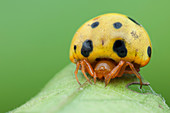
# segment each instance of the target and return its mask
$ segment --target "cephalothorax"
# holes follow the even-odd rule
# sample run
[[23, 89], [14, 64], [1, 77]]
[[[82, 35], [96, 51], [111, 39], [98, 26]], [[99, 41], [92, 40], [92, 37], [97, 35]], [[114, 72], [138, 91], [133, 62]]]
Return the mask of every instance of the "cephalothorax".
[[86, 72], [90, 74], [94, 79], [94, 83], [96, 83], [96, 78], [101, 79], [105, 79], [106, 87], [110, 80], [116, 77], [122, 77], [123, 73], [134, 74], [138, 77], [142, 88], [142, 82], [140, 74], [138, 73], [140, 68], [148, 64], [151, 56], [151, 50], [152, 48], [149, 36], [143, 27], [137, 22], [131, 18], [121, 14], [111, 13], [96, 17], [87, 22], [79, 28], [79, 29], [75, 34], [71, 44], [70, 51], [70, 60], [78, 65], [75, 72], [76, 80], [80, 85], [77, 75], [79, 68], [90, 83], [91, 83], [86, 74]]

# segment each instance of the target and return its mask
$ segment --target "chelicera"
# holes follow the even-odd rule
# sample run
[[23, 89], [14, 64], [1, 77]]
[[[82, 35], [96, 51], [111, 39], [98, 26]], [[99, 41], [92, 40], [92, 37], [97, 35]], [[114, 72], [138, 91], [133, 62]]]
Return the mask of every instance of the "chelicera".
[[124, 73], [129, 74], [135, 74], [136, 76], [140, 81], [140, 88], [142, 88], [142, 83], [143, 85], [140, 74], [138, 73], [140, 69], [139, 68], [140, 66], [136, 64], [126, 61], [122, 60], [118, 63], [117, 63], [111, 59], [102, 58], [100, 59], [99, 57], [95, 63], [91, 64], [90, 64], [88, 60], [84, 59], [77, 62], [76, 66], [75, 75], [77, 81], [81, 86], [81, 84], [78, 79], [77, 74], [79, 69], [80, 69], [87, 80], [91, 85], [92, 83], [89, 79], [86, 74], [86, 72], [90, 74], [94, 79], [94, 85], [96, 82], [96, 78], [101, 79], [105, 78], [105, 86], [107, 86], [111, 79], [112, 79], [116, 77], [121, 77]]

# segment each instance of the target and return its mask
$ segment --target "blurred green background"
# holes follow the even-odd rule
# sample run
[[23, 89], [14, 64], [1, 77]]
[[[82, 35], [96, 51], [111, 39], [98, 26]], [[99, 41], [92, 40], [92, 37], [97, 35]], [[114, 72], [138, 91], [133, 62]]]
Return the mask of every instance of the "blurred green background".
[[68, 1], [60, 0], [1, 0], [0, 3], [0, 112], [6, 112], [15, 108], [23, 104], [37, 94], [52, 77], [65, 66], [70, 63], [69, 58], [69, 47], [73, 36], [77, 29], [86, 21], [96, 16], [106, 13], [120, 13], [128, 15], [143, 25], [148, 32], [152, 40], [153, 50], [151, 61], [147, 66], [141, 69], [141, 73], [144, 78], [150, 82], [153, 89], [164, 97], [168, 105], [170, 105], [170, 76], [169, 72], [170, 62], [169, 58], [170, 54], [170, 17], [169, 10], [170, 12], [169, 0], [128, 0], [83, 0], [85, 1], [77, 0], [66, 0]]

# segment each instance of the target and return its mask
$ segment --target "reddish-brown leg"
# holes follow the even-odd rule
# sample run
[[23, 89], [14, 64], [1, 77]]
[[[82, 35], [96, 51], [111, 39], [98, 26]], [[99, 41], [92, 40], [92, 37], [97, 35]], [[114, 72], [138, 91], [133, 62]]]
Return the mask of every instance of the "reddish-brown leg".
[[94, 77], [93, 75], [94, 80], [94, 84], [96, 84], [96, 79], [97, 75], [96, 77], [96, 72], [94, 72]]
[[124, 64], [121, 69], [118, 75], [117, 76], [117, 77], [121, 77], [124, 73], [127, 66], [127, 64]]
[[94, 79], [94, 84], [96, 84], [96, 76], [97, 78], [96, 71], [95, 73], [91, 65], [88, 61], [84, 59], [83, 61], [85, 62], [86, 66], [86, 72], [88, 72]]
[[79, 68], [80, 64], [80, 60], [78, 63], [77, 61], [76, 68], [76, 69], [74, 73], [75, 73], [75, 75], [76, 79], [80, 86], [81, 84], [78, 79], [77, 75]]
[[[125, 70], [128, 65], [129, 64], [125, 64], [120, 71], [117, 77], [121, 77], [124, 73], [127, 74], [134, 74], [132, 70]], [[136, 69], [137, 72], [141, 71], [139, 70], [141, 69]]]
[[143, 85], [140, 74], [137, 72], [133, 64], [129, 62], [126, 62], [126, 64], [128, 64], [132, 71], [140, 81], [140, 90], [142, 87], [142, 83]]
[[134, 74], [132, 70], [125, 70], [124, 73], [127, 74]]
[[86, 69], [85, 66], [86, 66], [84, 61], [81, 61], [81, 66], [82, 66], [81, 70], [83, 74], [89, 83], [92, 84], [88, 77], [87, 76], [85, 70]]
[[95, 73], [91, 65], [88, 61], [84, 59], [83, 61], [85, 62], [86, 66], [86, 72], [88, 72], [94, 79], [94, 84], [96, 84], [96, 76], [97, 78], [96, 71]]
[[125, 63], [126, 62], [121, 60], [117, 66], [105, 77], [105, 87], [106, 87], [108, 83], [109, 83], [111, 78], [115, 78], [118, 74]]
[[86, 72], [88, 72], [93, 78], [94, 74], [94, 71], [91, 65], [88, 61], [84, 59], [83, 61], [86, 65], [85, 64]]

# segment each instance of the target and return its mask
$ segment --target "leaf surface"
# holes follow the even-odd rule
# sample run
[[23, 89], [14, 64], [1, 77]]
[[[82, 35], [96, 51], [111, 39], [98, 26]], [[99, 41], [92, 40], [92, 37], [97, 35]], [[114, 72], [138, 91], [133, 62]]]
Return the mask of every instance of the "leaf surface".
[[[40, 93], [25, 104], [9, 113], [22, 113], [26, 112], [33, 113], [86, 113], [110, 113], [108, 112], [117, 113], [165, 113], [170, 112], [169, 108], [166, 104], [163, 98], [161, 97], [152, 90], [150, 86], [144, 86], [141, 90], [139, 85], [133, 85], [129, 86], [130, 90], [126, 87], [128, 83], [139, 81], [135, 76], [131, 75], [124, 75], [123, 77], [114, 79], [109, 83], [107, 87], [105, 87], [104, 81], [98, 80], [97, 81], [96, 85], [92, 85], [87, 82], [85, 78], [80, 71], [78, 74], [79, 79], [82, 84], [81, 86], [78, 84], [74, 76], [75, 64], [70, 64], [63, 69], [63, 70], [56, 74], [56, 75], [45, 87]], [[92, 77], [88, 76], [92, 82]], [[142, 80], [145, 82], [147, 81]]]

